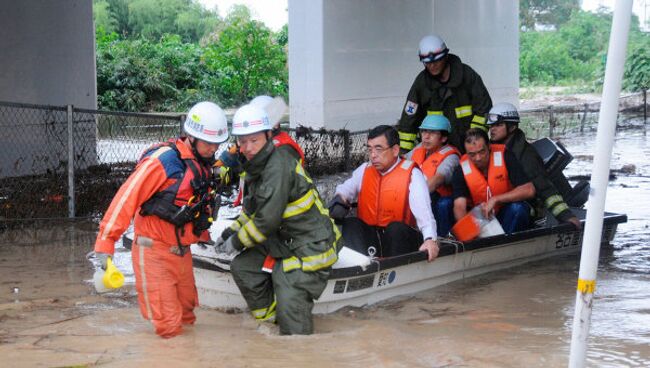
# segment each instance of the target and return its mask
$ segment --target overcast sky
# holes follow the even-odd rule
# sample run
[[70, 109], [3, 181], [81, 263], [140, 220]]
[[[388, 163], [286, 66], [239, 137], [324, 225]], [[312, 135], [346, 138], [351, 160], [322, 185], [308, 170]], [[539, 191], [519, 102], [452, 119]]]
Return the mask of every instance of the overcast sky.
[[261, 20], [270, 28], [275, 31], [278, 31], [282, 26], [288, 22], [287, 0], [199, 0], [206, 8], [211, 9], [216, 5], [218, 8], [220, 16], [224, 17], [233, 4], [245, 4], [251, 11], [254, 19]]
[[[210, 9], [217, 5], [220, 14], [223, 18], [233, 4], [245, 4], [251, 9], [254, 19], [263, 21], [267, 26], [275, 31], [279, 30], [282, 26], [288, 22], [287, 0], [199, 0], [205, 7]], [[650, 10], [650, 0], [634, 0], [633, 5], [634, 13], [638, 15], [643, 27], [643, 21], [648, 17]], [[585, 10], [594, 11], [600, 6], [605, 6], [613, 10], [615, 0], [582, 0], [582, 8]]]

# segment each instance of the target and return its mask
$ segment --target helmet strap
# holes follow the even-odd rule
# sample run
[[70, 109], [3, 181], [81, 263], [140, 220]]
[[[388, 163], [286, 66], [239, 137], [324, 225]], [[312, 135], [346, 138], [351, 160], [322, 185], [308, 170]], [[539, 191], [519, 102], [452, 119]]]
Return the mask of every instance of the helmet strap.
[[190, 144], [192, 148], [192, 151], [197, 160], [204, 165], [208, 166], [212, 166], [216, 161], [215, 157], [209, 158], [205, 158], [198, 153], [197, 146], [198, 138], [188, 136], [189, 141], [190, 139]]

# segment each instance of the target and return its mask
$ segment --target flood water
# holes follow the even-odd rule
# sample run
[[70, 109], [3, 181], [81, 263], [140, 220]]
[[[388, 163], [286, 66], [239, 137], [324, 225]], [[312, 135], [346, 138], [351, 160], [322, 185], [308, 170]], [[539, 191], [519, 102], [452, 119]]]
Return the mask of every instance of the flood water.
[[[2, 234], [0, 241], [0, 352], [4, 366], [94, 366], [139, 367], [143, 366], [178, 367], [202, 366], [245, 367], [371, 367], [564, 367], [568, 362], [579, 260], [577, 255], [541, 261], [456, 282], [424, 292], [363, 308], [351, 308], [315, 317], [316, 335], [304, 337], [282, 337], [266, 325], [258, 326], [247, 313], [226, 313], [200, 308], [197, 324], [175, 339], [165, 340], [156, 337], [149, 323], [140, 317], [131, 285], [111, 295], [96, 295], [89, 282], [93, 271], [86, 257], [92, 248], [96, 231], [96, 224], [53, 225], [40, 230], [26, 230]], [[627, 213], [629, 222], [620, 225], [612, 245], [602, 248], [591, 325], [587, 367], [649, 367], [650, 362], [650, 140], [642, 128], [618, 131], [611, 165], [613, 170], [631, 164], [636, 167], [610, 181], [606, 210]], [[589, 175], [594, 151], [595, 133], [561, 140], [576, 158], [567, 169], [567, 175]], [[117, 258], [128, 260], [128, 253]]]

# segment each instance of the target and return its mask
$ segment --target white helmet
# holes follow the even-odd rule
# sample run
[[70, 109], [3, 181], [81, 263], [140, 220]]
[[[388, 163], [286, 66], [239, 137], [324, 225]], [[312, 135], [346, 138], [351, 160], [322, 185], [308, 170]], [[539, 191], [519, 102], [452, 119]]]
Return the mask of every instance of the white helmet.
[[492, 107], [488, 113], [486, 122], [487, 126], [502, 122], [509, 123], [519, 124], [520, 120], [519, 114], [516, 108], [513, 104], [507, 103], [498, 103]]
[[435, 35], [429, 35], [422, 38], [419, 44], [419, 57], [421, 62], [426, 63], [430, 63], [441, 59], [447, 55], [449, 51], [444, 41], [439, 36]]
[[232, 131], [232, 135], [237, 136], [242, 136], [272, 129], [268, 116], [263, 108], [249, 104], [243, 106], [238, 109], [233, 117]]
[[282, 97], [277, 97], [273, 98], [265, 95], [261, 95], [254, 98], [249, 104], [255, 106], [259, 107], [265, 110], [272, 126], [278, 125], [280, 121], [286, 112], [288, 107]]
[[184, 126], [184, 131], [190, 136], [211, 143], [222, 143], [228, 140], [229, 137], [226, 116], [223, 110], [218, 106], [211, 102], [204, 101], [196, 104], [188, 111]]
[[261, 108], [265, 108], [273, 99], [272, 97], [265, 95], [259, 95], [261, 96], [257, 96], [251, 100], [249, 104], [252, 105], [257, 106]]

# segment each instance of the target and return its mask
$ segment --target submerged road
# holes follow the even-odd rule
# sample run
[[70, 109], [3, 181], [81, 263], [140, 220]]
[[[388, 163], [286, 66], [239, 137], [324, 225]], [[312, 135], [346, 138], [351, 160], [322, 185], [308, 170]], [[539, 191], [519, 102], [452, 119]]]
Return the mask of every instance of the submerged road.
[[[282, 337], [266, 325], [259, 327], [247, 313], [228, 313], [199, 309], [197, 324], [180, 337], [165, 341], [155, 336], [149, 323], [140, 317], [131, 285], [109, 296], [96, 295], [89, 282], [93, 272], [86, 257], [92, 246], [96, 232], [96, 224], [55, 225], [38, 231], [24, 231], [3, 235], [0, 251], [0, 355], [7, 366], [45, 366], [194, 367], [199, 366], [254, 367], [306, 366], [313, 367], [558, 367], [567, 365], [579, 260], [577, 256], [555, 258], [456, 282], [412, 296], [387, 301], [370, 307], [346, 309], [333, 314], [316, 317], [316, 334], [308, 337]], [[591, 367], [649, 367], [650, 360], [650, 140], [640, 128], [618, 132], [613, 153], [612, 169], [628, 168], [609, 183], [606, 207], [607, 211], [628, 213], [628, 223], [621, 224], [612, 245], [602, 249], [592, 319], [587, 365]], [[592, 164], [594, 133], [561, 140], [576, 158], [566, 171], [570, 175], [588, 175]], [[120, 257], [125, 263], [122, 268], [129, 267], [126, 251]]]

